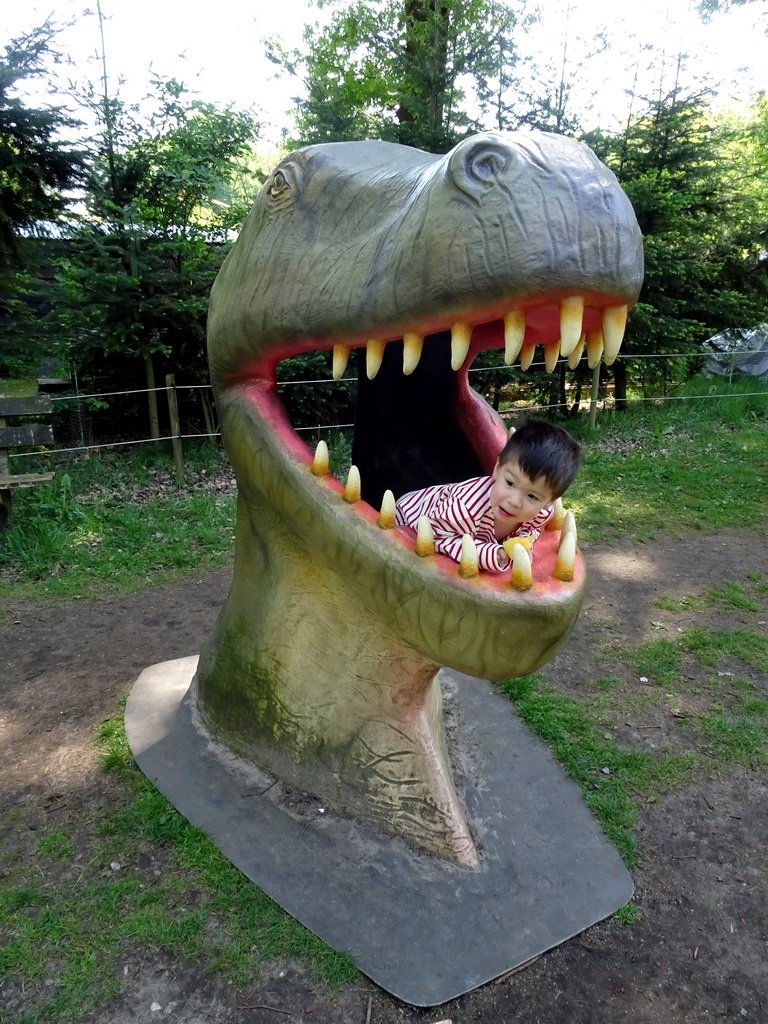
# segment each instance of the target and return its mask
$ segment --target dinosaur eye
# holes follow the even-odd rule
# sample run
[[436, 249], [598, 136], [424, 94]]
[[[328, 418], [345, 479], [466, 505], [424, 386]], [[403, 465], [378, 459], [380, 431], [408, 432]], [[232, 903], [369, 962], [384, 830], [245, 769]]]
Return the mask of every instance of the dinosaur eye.
[[290, 207], [302, 192], [304, 177], [303, 168], [297, 160], [289, 160], [284, 162], [273, 173], [265, 185], [264, 195], [271, 213], [276, 213]]
[[270, 189], [270, 193], [273, 197], [277, 197], [281, 192], [290, 187], [288, 182], [282, 171], [277, 171], [274, 175]]

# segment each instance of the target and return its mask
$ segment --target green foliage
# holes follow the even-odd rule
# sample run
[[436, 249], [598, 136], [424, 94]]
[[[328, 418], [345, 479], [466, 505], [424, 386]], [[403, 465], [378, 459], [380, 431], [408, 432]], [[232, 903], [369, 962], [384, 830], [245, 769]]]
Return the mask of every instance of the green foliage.
[[180, 577], [226, 564], [231, 558], [235, 505], [231, 473], [219, 452], [207, 446], [189, 446], [185, 458], [187, 483], [180, 489], [174, 482], [169, 451], [134, 450], [130, 455], [105, 454], [72, 464], [66, 472], [58, 473], [52, 484], [21, 491], [14, 500], [14, 525], [0, 537], [0, 566], [5, 579], [0, 588], [7, 595], [53, 594], [79, 596], [112, 590], [135, 590], [155, 581]]
[[[65, 865], [74, 852], [72, 838], [60, 828], [40, 837], [35, 854], [15, 861], [3, 850], [4, 885], [0, 891], [0, 925], [4, 939], [0, 957], [0, 976], [4, 977], [4, 997], [18, 980], [25, 988], [26, 1020], [43, 1022], [79, 1019], [104, 1003], [120, 989], [119, 963], [139, 948], [163, 950], [200, 964], [204, 972], [222, 974], [230, 983], [243, 986], [253, 981], [264, 959], [302, 958], [313, 975], [334, 989], [359, 977], [349, 957], [331, 949], [292, 918], [226, 860], [201, 830], [188, 823], [140, 772], [129, 753], [121, 716], [103, 724], [97, 736], [103, 762], [116, 775], [108, 807], [88, 809], [78, 821], [78, 859], [68, 872]], [[156, 866], [151, 876], [138, 865], [149, 856]], [[45, 886], [37, 885], [38, 871], [47, 877]], [[54, 877], [51, 867], [57, 860], [62, 866]]]
[[0, 376], [14, 376], [37, 369], [46, 351], [45, 342], [32, 302], [42, 289], [39, 277], [41, 250], [25, 236], [47, 233], [67, 209], [70, 201], [67, 192], [84, 177], [84, 154], [61, 140], [77, 129], [78, 123], [60, 106], [30, 107], [15, 95], [20, 86], [45, 74], [57, 55], [53, 46], [57, 31], [49, 21], [5, 45], [0, 67]]
[[[628, 534], [651, 543], [660, 530], [679, 532], [692, 527], [705, 531], [731, 526], [758, 527], [764, 520], [763, 509], [768, 498], [768, 475], [756, 470], [765, 464], [768, 441], [765, 416], [768, 411], [764, 385], [760, 381], [740, 382], [737, 386], [694, 378], [676, 394], [707, 397], [697, 400], [631, 403], [624, 414], [601, 414], [596, 435], [590, 432], [582, 419], [569, 422], [569, 429], [582, 440], [585, 448], [584, 466], [566, 496], [566, 504], [575, 511], [583, 536], [608, 541]], [[757, 419], [748, 413], [754, 404], [765, 411]]]
[[48, 63], [57, 57], [52, 44], [58, 31], [48, 22], [9, 42], [0, 61], [0, 255], [7, 257], [16, 253], [18, 234], [35, 229], [46, 221], [55, 221], [69, 202], [64, 192], [80, 180], [83, 170], [83, 154], [62, 142], [60, 136], [69, 133], [79, 124], [60, 107], [33, 108], [28, 106], [14, 95], [19, 85], [28, 79], [41, 77], [46, 73]]
[[[165, 356], [188, 381], [205, 379], [205, 325], [210, 289], [224, 256], [230, 233], [244, 216], [243, 163], [258, 127], [251, 115], [192, 99], [186, 87], [175, 80], [154, 79], [140, 110], [89, 86], [82, 100], [99, 125], [90, 153], [86, 197], [88, 216], [70, 235], [66, 251], [56, 262], [57, 281], [50, 298], [53, 309], [50, 319], [51, 335], [64, 361], [85, 376], [107, 356], [132, 356], [143, 361], [148, 389], [155, 386], [154, 357]], [[152, 436], [158, 436], [156, 408], [150, 407]]]
[[665, 639], [653, 640], [632, 648], [622, 648], [617, 655], [632, 666], [639, 676], [647, 678], [649, 682], [659, 686], [666, 687], [672, 686], [678, 682], [680, 669], [679, 662], [679, 651], [674, 643]]
[[[294, 429], [329, 424], [348, 424], [354, 421], [355, 398], [357, 389], [357, 378], [347, 371], [347, 376], [336, 383], [332, 378], [331, 353], [325, 350], [309, 352], [283, 360], [277, 365], [278, 394]], [[313, 382], [322, 381], [327, 383], [302, 383], [302, 381]]]
[[682, 640], [685, 649], [693, 653], [703, 664], [714, 667], [729, 658], [737, 658], [761, 672], [768, 672], [768, 636], [750, 629], [714, 631], [706, 629], [697, 628], [684, 632]]
[[309, 98], [298, 101], [294, 145], [350, 139], [378, 138], [418, 147], [433, 152], [444, 152], [476, 124], [468, 113], [462, 88], [471, 86], [480, 100], [486, 99], [495, 90], [491, 84], [500, 69], [515, 60], [510, 36], [516, 21], [512, 9], [496, 0], [444, 0], [439, 5], [420, 0], [376, 0], [372, 3], [329, 0], [334, 12], [326, 28], [306, 26], [304, 48], [288, 53], [275, 42], [271, 43], [270, 58], [290, 72], [304, 76]]
[[[631, 118], [622, 136], [589, 133], [584, 139], [615, 172], [633, 204], [644, 237], [645, 279], [639, 302], [630, 317], [622, 354], [700, 351], [700, 343], [726, 327], [751, 327], [765, 318], [765, 304], [768, 297], [768, 267], [764, 255], [764, 234], [767, 212], [761, 175], [748, 142], [757, 132], [761, 112], [755, 107], [749, 126], [713, 114], [707, 92], [685, 94], [677, 84], [667, 95], [647, 102], [641, 112]], [[649, 360], [638, 364], [617, 363], [617, 398], [626, 397], [626, 376], [652, 383], [674, 373], [679, 379], [689, 375], [694, 363]]]

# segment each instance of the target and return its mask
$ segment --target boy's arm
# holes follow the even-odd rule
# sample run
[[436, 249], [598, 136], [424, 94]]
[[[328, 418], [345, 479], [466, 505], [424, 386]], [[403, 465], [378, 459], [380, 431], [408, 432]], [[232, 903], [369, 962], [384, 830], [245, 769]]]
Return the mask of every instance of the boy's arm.
[[502, 571], [509, 567], [510, 561], [501, 544], [479, 541], [475, 537], [476, 523], [473, 517], [461, 501], [453, 501], [435, 509], [429, 516], [435, 539], [435, 550], [450, 557], [455, 561], [460, 562], [463, 535], [468, 534], [474, 538], [478, 557], [479, 569], [494, 571]]

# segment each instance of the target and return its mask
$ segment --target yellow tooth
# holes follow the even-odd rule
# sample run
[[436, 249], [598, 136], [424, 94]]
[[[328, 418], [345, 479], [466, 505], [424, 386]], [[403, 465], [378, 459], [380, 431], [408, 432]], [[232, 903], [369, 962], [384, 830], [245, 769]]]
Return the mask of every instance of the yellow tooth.
[[565, 513], [561, 527], [561, 544], [566, 534], [572, 533], [577, 542], [577, 532], [574, 515], [572, 511], [569, 511]]
[[522, 347], [526, 326], [525, 315], [522, 311], [514, 310], [504, 316], [505, 363], [510, 366], [517, 357]]
[[556, 367], [560, 351], [560, 344], [556, 342], [545, 345], [545, 369], [547, 373], [553, 372]]
[[568, 358], [568, 364], [571, 369], [576, 369], [581, 359], [585, 344], [586, 334], [583, 333], [577, 345]]
[[382, 501], [381, 508], [377, 521], [378, 526], [383, 529], [393, 529], [395, 526], [395, 520], [396, 512], [394, 496], [392, 490], [385, 490]]
[[624, 337], [628, 308], [625, 306], [611, 307], [604, 309], [602, 319], [604, 347], [604, 362], [610, 366], [615, 360]]
[[563, 505], [561, 498], [557, 498], [553, 503], [553, 515], [546, 525], [545, 529], [549, 531], [561, 530], [565, 515]]
[[528, 553], [532, 549], [534, 538], [530, 536], [522, 536], [518, 537], [511, 537], [503, 541], [502, 545], [509, 558], [512, 560], [514, 556], [514, 549], [515, 545], [522, 546]]
[[522, 544], [518, 543], [513, 546], [511, 581], [511, 585], [516, 589], [522, 591], [530, 589], [533, 584], [531, 565], [531, 561], [529, 553]]
[[327, 444], [324, 440], [320, 440], [317, 445], [311, 469], [313, 475], [322, 476], [329, 474], [329, 454]]
[[416, 368], [419, 362], [422, 350], [423, 340], [423, 336], [412, 332], [406, 332], [403, 337], [404, 352], [403, 353], [403, 375], [410, 375]]
[[334, 380], [339, 380], [343, 375], [347, 366], [349, 355], [349, 349], [343, 345], [335, 345], [333, 348], [333, 365], [332, 374]]
[[361, 494], [361, 487], [360, 474], [358, 469], [355, 465], [351, 465], [349, 471], [345, 488], [343, 494], [344, 500], [350, 503], [354, 503], [360, 500]]
[[573, 580], [574, 576], [574, 572], [576, 548], [576, 540], [575, 533], [569, 533], [563, 536], [559, 549], [554, 569], [552, 574], [554, 578], [564, 582], [569, 582]]
[[366, 372], [368, 379], [374, 379], [381, 365], [384, 353], [385, 343], [376, 339], [370, 338], [366, 344]]
[[473, 538], [469, 535], [463, 535], [461, 554], [459, 569], [459, 574], [462, 578], [467, 579], [476, 577], [479, 573], [478, 559], [476, 547]]
[[560, 311], [560, 352], [565, 357], [569, 355], [578, 343], [583, 331], [582, 327], [584, 304], [582, 296], [570, 296], [562, 300]]
[[416, 554], [423, 557], [433, 555], [435, 549], [433, 529], [430, 522], [426, 516], [422, 516], [418, 518], [417, 527], [417, 535], [415, 549]]
[[522, 347], [520, 354], [520, 368], [525, 371], [530, 367], [535, 351], [535, 344], [526, 343]]
[[472, 329], [468, 324], [462, 323], [457, 323], [452, 326], [451, 347], [451, 366], [454, 371], [458, 371], [464, 362], [468, 353], [471, 337]]
[[587, 332], [586, 344], [587, 350], [587, 359], [589, 368], [594, 369], [599, 363], [603, 353], [603, 334], [602, 330], [593, 331]]

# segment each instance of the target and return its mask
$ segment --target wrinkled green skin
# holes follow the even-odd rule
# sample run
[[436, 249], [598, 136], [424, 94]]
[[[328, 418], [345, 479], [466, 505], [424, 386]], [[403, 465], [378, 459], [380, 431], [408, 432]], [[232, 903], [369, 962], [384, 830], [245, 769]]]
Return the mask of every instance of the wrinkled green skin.
[[[261, 401], [279, 357], [339, 341], [362, 343], [368, 336], [395, 338], [415, 324], [430, 328], [505, 302], [574, 289], [634, 303], [643, 273], [640, 238], [631, 208], [612, 176], [585, 147], [558, 136], [475, 136], [442, 158], [386, 143], [346, 143], [311, 147], [288, 156], [268, 180], [213, 288], [209, 326], [209, 358], [224, 442], [236, 473], [239, 491], [234, 575], [231, 593], [199, 661], [197, 688], [200, 711], [215, 737], [254, 762], [340, 811], [358, 815], [393, 835], [471, 868], [479, 858], [452, 779], [436, 672], [442, 664], [481, 678], [526, 675], [550, 660], [569, 635], [582, 604], [585, 574], [579, 558], [575, 582], [525, 592], [489, 586], [484, 577], [465, 582], [436, 558], [419, 559], [402, 537], [378, 528], [371, 513], [355, 514], [329, 479], [312, 476], [309, 456], [275, 410]], [[489, 469], [498, 451], [486, 453]]]

